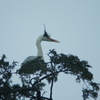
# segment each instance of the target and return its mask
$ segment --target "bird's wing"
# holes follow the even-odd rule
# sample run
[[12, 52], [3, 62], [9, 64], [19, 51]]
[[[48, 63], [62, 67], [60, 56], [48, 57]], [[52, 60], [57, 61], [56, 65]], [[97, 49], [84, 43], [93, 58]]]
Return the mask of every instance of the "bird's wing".
[[25, 63], [33, 60], [37, 57], [33, 56], [30, 56], [26, 58], [23, 62], [24, 65]]

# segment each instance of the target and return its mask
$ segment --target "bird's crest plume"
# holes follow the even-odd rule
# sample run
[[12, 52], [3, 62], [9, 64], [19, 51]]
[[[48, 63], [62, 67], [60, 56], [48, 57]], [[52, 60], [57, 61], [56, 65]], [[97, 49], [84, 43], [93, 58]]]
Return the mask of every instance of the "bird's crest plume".
[[44, 23], [44, 32], [46, 32], [46, 28]]
[[44, 23], [44, 35], [42, 36], [49, 37], [50, 37], [46, 31], [46, 28]]

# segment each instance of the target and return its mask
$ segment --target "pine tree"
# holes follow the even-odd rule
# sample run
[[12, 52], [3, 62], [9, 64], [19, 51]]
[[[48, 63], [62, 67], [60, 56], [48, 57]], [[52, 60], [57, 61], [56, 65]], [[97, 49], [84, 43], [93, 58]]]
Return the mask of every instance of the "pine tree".
[[[88, 64], [88, 62], [84, 60], [81, 61], [77, 56], [71, 55], [67, 55], [62, 53], [60, 54], [56, 54], [58, 53], [54, 50], [50, 50], [50, 51], [48, 54], [50, 61], [49, 62], [45, 62], [39, 57], [32, 61], [25, 64], [21, 64], [23, 65], [14, 73], [13, 70], [17, 64], [17, 62], [14, 62], [11, 64], [10, 65], [8, 61], [5, 61], [6, 57], [7, 56], [3, 55], [0, 61], [0, 100], [22, 100], [26, 98], [27, 98], [30, 100], [53, 100], [52, 93], [53, 95], [53, 91], [52, 91], [54, 82], [57, 82], [59, 73], [63, 73], [67, 75], [70, 74], [76, 76], [76, 82], [81, 83], [79, 82], [83, 82], [85, 86], [86, 87], [82, 87], [83, 96], [83, 100], [87, 100], [89, 98], [94, 98], [94, 100], [97, 98], [98, 98], [99, 84], [95, 82], [93, 82], [93, 74], [88, 70], [93, 67], [92, 66]], [[44, 80], [47, 80], [50, 85], [50, 97], [44, 97], [42, 93], [44, 86], [46, 86], [46, 84]], [[14, 75], [12, 74], [17, 74], [20, 75], [21, 84], [12, 83], [12, 79], [10, 78]], [[45, 94], [45, 91], [44, 92]]]

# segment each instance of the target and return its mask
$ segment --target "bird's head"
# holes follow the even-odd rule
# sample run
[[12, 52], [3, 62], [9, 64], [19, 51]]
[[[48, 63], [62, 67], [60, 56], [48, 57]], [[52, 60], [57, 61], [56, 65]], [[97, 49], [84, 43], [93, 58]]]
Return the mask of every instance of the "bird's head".
[[47, 34], [45, 26], [44, 24], [44, 32], [43, 36], [42, 41], [55, 42], [59, 43], [59, 41], [51, 38], [49, 34], [48, 36], [48, 32]]

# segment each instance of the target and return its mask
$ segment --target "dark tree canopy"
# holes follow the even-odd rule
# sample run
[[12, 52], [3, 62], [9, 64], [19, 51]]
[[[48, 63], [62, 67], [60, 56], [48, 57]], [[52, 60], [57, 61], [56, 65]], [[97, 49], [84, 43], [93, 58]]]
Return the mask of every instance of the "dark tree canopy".
[[[79, 82], [83, 82], [85, 86], [86, 87], [82, 87], [83, 96], [82, 94], [83, 100], [87, 100], [89, 98], [94, 98], [94, 100], [97, 98], [98, 98], [99, 84], [95, 82], [93, 82], [93, 74], [88, 70], [93, 67], [92, 66], [88, 64], [88, 62], [84, 60], [81, 61], [77, 56], [71, 55], [67, 55], [62, 53], [60, 54], [56, 54], [58, 53], [54, 50], [50, 50], [49, 54], [48, 55], [50, 59], [50, 61], [49, 62], [45, 62], [39, 57], [32, 61], [22, 65], [19, 69], [15, 71], [17, 72], [13, 72], [16, 66], [17, 62], [14, 62], [11, 64], [10, 65], [8, 61], [5, 61], [6, 57], [7, 56], [3, 55], [0, 61], [0, 100], [22, 100], [26, 98], [27, 98], [30, 100], [53, 100], [52, 93], [53, 95], [53, 85], [56, 81], [57, 83], [59, 73], [63, 73], [67, 75], [70, 74], [75, 76], [76, 78], [76, 82], [81, 83]], [[44, 80], [47, 80], [50, 85], [50, 97], [44, 97], [44, 95], [43, 95], [45, 92], [43, 89], [46, 84]], [[12, 74], [17, 74], [20, 76], [21, 84], [12, 83], [13, 80], [10, 78], [14, 75]], [[44, 93], [42, 92], [44, 91]], [[68, 99], [70, 99], [69, 97]]]

